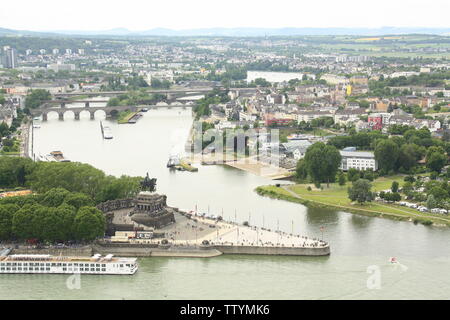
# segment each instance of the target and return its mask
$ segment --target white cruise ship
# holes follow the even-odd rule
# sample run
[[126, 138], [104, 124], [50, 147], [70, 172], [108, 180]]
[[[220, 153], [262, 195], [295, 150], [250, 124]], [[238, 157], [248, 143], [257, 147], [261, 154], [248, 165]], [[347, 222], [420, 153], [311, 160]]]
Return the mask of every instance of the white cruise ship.
[[130, 258], [114, 257], [110, 254], [104, 257], [99, 254], [89, 257], [69, 257], [65, 256], [39, 255], [22, 254], [18, 255], [12, 255], [0, 256], [0, 274], [75, 274], [73, 273], [86, 274], [133, 275], [138, 269], [137, 258]]

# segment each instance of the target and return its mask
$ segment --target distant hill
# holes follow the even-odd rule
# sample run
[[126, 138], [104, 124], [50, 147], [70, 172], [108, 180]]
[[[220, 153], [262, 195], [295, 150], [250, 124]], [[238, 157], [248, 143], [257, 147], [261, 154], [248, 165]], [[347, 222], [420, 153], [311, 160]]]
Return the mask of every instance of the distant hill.
[[310, 35], [351, 35], [374, 36], [400, 34], [419, 34], [450, 35], [450, 28], [429, 28], [413, 27], [409, 28], [387, 27], [379, 28], [211, 28], [193, 29], [175, 30], [163, 28], [157, 28], [141, 31], [131, 31], [125, 28], [116, 28], [108, 30], [95, 31], [67, 30], [59, 30], [44, 32], [29, 31], [0, 28], [0, 35], [58, 35], [99, 36], [103, 35], [118, 36], [236, 36], [241, 37], [264, 36], [292, 36], [299, 35], [303, 36]]
[[5, 36], [12, 35], [17, 36], [22, 35], [27, 36], [25, 35], [32, 36], [39, 36], [54, 35], [53, 33], [47, 32], [41, 32], [22, 30], [17, 30], [2, 28], [0, 26], [0, 36]]

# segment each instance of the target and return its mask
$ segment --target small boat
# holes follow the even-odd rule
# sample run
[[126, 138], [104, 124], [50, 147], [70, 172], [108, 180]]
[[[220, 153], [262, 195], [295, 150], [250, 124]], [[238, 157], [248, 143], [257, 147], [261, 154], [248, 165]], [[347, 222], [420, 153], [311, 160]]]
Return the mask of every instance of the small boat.
[[61, 151], [52, 151], [49, 156], [52, 157], [55, 161], [62, 162], [70, 162], [70, 160], [66, 159]]
[[110, 127], [106, 126], [103, 126], [102, 122], [100, 121], [101, 130], [103, 138], [106, 139], [112, 139], [113, 137]]
[[168, 161], [167, 166], [168, 168], [172, 168], [180, 164], [180, 161], [178, 156], [171, 156]]
[[111, 131], [112, 130], [108, 127], [106, 126], [102, 129], [104, 130], [103, 135], [104, 139], [112, 139], [113, 137]]

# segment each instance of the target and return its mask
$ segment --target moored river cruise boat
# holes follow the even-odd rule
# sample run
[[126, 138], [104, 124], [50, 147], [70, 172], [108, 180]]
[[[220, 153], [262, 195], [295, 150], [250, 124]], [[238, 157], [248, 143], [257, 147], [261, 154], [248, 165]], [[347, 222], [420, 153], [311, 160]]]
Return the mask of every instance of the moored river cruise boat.
[[12, 254], [14, 255], [0, 256], [0, 274], [72, 274], [76, 273], [85, 274], [90, 274], [127, 275], [133, 275], [138, 269], [137, 258], [130, 258], [114, 257], [110, 254], [103, 257], [99, 254], [89, 257], [78, 257], [58, 256], [35, 254]]

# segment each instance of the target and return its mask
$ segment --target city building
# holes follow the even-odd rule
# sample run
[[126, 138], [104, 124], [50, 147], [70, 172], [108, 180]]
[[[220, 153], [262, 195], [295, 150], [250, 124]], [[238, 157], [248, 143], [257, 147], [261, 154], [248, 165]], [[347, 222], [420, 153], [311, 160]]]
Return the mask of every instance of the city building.
[[368, 117], [368, 121], [369, 127], [373, 130], [379, 130], [381, 131], [383, 127], [383, 117], [379, 114], [370, 114]]
[[12, 48], [8, 47], [10, 46], [5, 46], [3, 49], [1, 63], [2, 64], [4, 68], [12, 69], [17, 68], [17, 53], [16, 49]]
[[284, 143], [280, 144], [280, 152], [285, 153], [287, 157], [292, 157], [296, 160], [302, 159], [304, 157], [307, 150], [312, 144], [312, 143], [307, 140], [293, 140], [286, 143]]
[[340, 152], [342, 159], [340, 167], [341, 170], [346, 171], [351, 168], [362, 170], [372, 169], [375, 172], [378, 168], [378, 164], [376, 160], [373, 152], [361, 151], [347, 151], [341, 150]]

